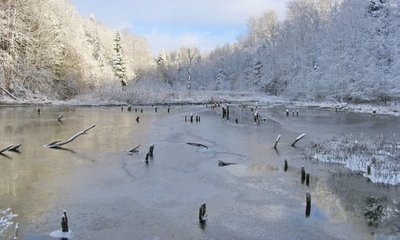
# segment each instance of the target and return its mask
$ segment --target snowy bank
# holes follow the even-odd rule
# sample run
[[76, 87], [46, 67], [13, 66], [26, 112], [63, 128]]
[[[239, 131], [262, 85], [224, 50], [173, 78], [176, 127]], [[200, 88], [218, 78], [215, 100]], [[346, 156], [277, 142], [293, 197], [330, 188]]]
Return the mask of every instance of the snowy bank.
[[396, 142], [396, 136], [394, 135], [390, 138], [385, 138], [382, 136], [378, 136], [371, 138], [366, 138], [362, 136], [356, 137], [352, 135], [345, 135], [321, 144], [316, 144], [307, 149], [307, 153], [306, 154], [309, 158], [325, 162], [341, 164], [353, 171], [359, 172], [375, 183], [381, 183], [395, 185], [400, 184], [400, 142]]

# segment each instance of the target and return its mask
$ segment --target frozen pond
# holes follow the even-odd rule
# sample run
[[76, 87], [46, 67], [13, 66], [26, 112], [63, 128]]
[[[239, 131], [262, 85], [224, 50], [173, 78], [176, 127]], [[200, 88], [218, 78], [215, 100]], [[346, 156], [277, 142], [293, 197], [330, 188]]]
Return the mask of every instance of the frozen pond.
[[[229, 122], [221, 118], [220, 111], [200, 106], [172, 106], [169, 114], [166, 107], [158, 106], [158, 111], [151, 107], [137, 107], [139, 111], [121, 111], [120, 107], [50, 107], [41, 107], [41, 115], [36, 114], [36, 108], [22, 107], [0, 107], [0, 148], [21, 143], [20, 153], [8, 152], [0, 156], [0, 210], [11, 209], [13, 222], [19, 222], [19, 237], [25, 240], [51, 239], [48, 234], [59, 229], [63, 209], [68, 211], [69, 223], [74, 239], [118, 240], [137, 239], [151, 240], [166, 239], [332, 239], [399, 239], [400, 221], [393, 223], [393, 219], [400, 220], [400, 213], [393, 210], [391, 222], [378, 227], [368, 226], [362, 213], [367, 198], [372, 196], [385, 198], [387, 202], [399, 205], [400, 193], [398, 188], [371, 184], [362, 176], [350, 173], [343, 168], [334, 165], [312, 162], [303, 158], [304, 150], [312, 141], [317, 142], [343, 133], [400, 135], [400, 119], [395, 117], [301, 109], [299, 117], [285, 117], [284, 107], [262, 108], [259, 113], [266, 120], [257, 125], [252, 123], [252, 113], [247, 110], [235, 109]], [[64, 140], [92, 125], [96, 127], [65, 146], [63, 150], [46, 148], [42, 146], [56, 140]], [[198, 209], [203, 202], [207, 203], [208, 220], [205, 226], [199, 226]], [[301, 165], [311, 174], [311, 187], [301, 184], [300, 177]], [[312, 198], [311, 217], [305, 218], [305, 193], [310, 191]], [[198, 114], [202, 117], [199, 123], [184, 122], [184, 115]], [[155, 145], [154, 158], [145, 163], [145, 157], [151, 144]], [[297, 143], [295, 148], [290, 146], [294, 139], [303, 132], [307, 134], [306, 138]], [[12, 226], [0, 235], [0, 239], [8, 239], [13, 235]], [[276, 152], [272, 147], [279, 133], [282, 137]], [[219, 160], [238, 164], [224, 167], [217, 166]], [[283, 171], [282, 166], [285, 159], [290, 163], [288, 172]], [[187, 142], [204, 144], [209, 148], [189, 146]], [[140, 144], [139, 153], [129, 154], [129, 150]], [[60, 114], [64, 114], [62, 123], [55, 120]], [[239, 125], [233, 121], [238, 116]]]

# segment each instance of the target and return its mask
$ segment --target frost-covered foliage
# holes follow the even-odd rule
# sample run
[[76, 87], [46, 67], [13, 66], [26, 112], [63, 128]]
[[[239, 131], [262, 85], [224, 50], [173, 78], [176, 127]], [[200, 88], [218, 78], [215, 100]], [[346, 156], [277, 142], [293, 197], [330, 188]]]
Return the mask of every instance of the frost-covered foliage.
[[[68, 0], [0, 0], [0, 86], [17, 96], [25, 96], [31, 93], [43, 94], [53, 98], [67, 98], [102, 85], [107, 82], [114, 81], [113, 69], [114, 45], [114, 31], [96, 22], [94, 17], [87, 19], [79, 16], [76, 10]], [[127, 69], [127, 80], [134, 80], [136, 69], [149, 67], [151, 59], [147, 42], [142, 38], [123, 31], [120, 44], [124, 50], [124, 54], [131, 57], [125, 61]]]
[[4, 237], [4, 236], [9, 229], [14, 223], [12, 221], [17, 215], [12, 213], [11, 210], [12, 209], [0, 209], [0, 237]]
[[[361, 136], [357, 137], [350, 135], [345, 135], [321, 144], [316, 144], [307, 150], [307, 154], [310, 158], [325, 162], [342, 164], [353, 171], [357, 171], [363, 173], [364, 176], [369, 178], [372, 182], [396, 185], [400, 183], [400, 144], [394, 135], [388, 139], [382, 136], [370, 137]], [[368, 174], [368, 169], [370, 166], [370, 174]]]

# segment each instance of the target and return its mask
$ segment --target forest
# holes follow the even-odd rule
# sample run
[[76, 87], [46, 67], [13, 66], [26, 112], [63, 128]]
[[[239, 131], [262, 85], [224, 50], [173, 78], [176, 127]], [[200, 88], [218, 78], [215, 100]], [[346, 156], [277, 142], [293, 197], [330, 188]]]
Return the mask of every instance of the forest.
[[195, 46], [184, 46], [173, 51], [163, 51], [157, 56], [152, 56], [147, 40], [125, 29], [113, 29], [96, 20], [95, 16], [82, 17], [69, 0], [0, 0], [0, 97], [11, 95], [23, 99], [28, 99], [37, 96], [63, 100], [89, 94], [132, 96], [139, 89], [144, 92], [172, 92], [211, 91], [245, 91], [263, 93], [295, 100], [325, 101], [331, 99], [341, 102], [385, 104], [389, 101], [398, 101], [400, 94], [400, 2], [395, 0], [293, 0], [288, 2], [286, 19], [280, 21], [273, 11], [266, 9], [264, 14], [249, 19], [247, 30], [240, 35], [235, 43], [227, 44], [208, 52], [203, 52]]

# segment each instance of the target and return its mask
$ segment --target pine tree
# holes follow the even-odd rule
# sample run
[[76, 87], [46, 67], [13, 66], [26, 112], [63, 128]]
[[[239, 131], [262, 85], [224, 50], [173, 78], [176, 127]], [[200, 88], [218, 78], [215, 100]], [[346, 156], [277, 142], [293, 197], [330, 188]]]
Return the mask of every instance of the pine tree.
[[126, 75], [126, 71], [127, 71], [124, 60], [123, 59], [122, 53], [121, 38], [120, 33], [117, 31], [115, 35], [114, 42], [114, 50], [113, 67], [114, 75], [116, 79], [120, 80], [123, 90], [127, 84], [126, 80], [127, 76]]

